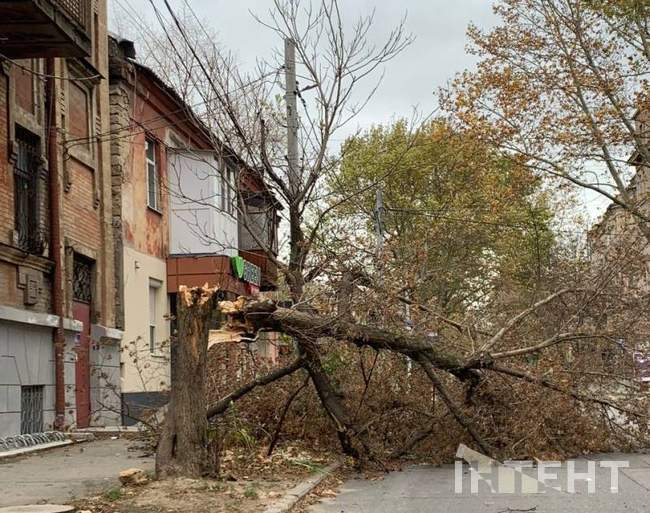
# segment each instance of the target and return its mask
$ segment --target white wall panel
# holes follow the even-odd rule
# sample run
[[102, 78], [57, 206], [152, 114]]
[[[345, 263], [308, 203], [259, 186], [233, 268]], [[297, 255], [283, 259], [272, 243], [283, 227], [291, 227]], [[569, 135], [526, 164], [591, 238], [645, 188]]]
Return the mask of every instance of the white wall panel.
[[238, 229], [236, 211], [230, 214], [222, 210], [222, 187], [221, 164], [213, 152], [177, 151], [168, 155], [168, 171], [170, 194], [170, 252], [177, 255], [188, 254], [209, 254], [234, 256], [238, 254]]

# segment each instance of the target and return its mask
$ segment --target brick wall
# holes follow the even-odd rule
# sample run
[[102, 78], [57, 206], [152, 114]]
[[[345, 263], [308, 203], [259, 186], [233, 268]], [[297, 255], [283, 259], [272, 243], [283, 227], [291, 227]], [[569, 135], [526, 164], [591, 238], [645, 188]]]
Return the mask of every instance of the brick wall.
[[[109, 327], [114, 325], [114, 256], [113, 252], [110, 156], [110, 141], [106, 136], [110, 130], [108, 91], [108, 80], [104, 79], [94, 84], [83, 82], [57, 81], [57, 118], [59, 135], [58, 164], [62, 194], [59, 200], [61, 215], [61, 240], [69, 248], [63, 250], [67, 256], [70, 248], [78, 250], [95, 260], [96, 282], [94, 302], [97, 309], [96, 320]], [[49, 238], [49, 189], [45, 133], [45, 91], [43, 79], [5, 63], [0, 71], [0, 287], [0, 304], [21, 308], [51, 311], [51, 275], [46, 269], [51, 256], [47, 252], [40, 258], [17, 252], [11, 234], [14, 227], [14, 183], [13, 179], [15, 126], [20, 126], [39, 137], [44, 165], [38, 182], [39, 190], [40, 229]], [[95, 51], [92, 64], [103, 77], [108, 75], [106, 0], [99, 0], [93, 3], [98, 22], [95, 31]], [[36, 305], [25, 306], [18, 276], [21, 267], [41, 273], [41, 293]], [[91, 74], [80, 60], [56, 59], [55, 74], [63, 76], [84, 75]], [[68, 275], [64, 276], [64, 311], [71, 314], [71, 266], [64, 266]], [[104, 134], [100, 141], [90, 138], [87, 144], [71, 150], [68, 139]], [[20, 62], [38, 72], [44, 72], [44, 59]], [[82, 101], [82, 96], [88, 93], [87, 101]]]
[[71, 177], [71, 185], [69, 191], [64, 194], [62, 221], [63, 230], [66, 238], [99, 252], [101, 251], [101, 224], [98, 209], [95, 208], [94, 181], [93, 170], [78, 162], [71, 160], [69, 166]]
[[9, 243], [9, 228], [13, 226], [13, 176], [10, 170], [7, 151], [9, 138], [7, 112], [8, 114], [8, 85], [9, 77], [0, 67], [0, 242], [5, 243]]

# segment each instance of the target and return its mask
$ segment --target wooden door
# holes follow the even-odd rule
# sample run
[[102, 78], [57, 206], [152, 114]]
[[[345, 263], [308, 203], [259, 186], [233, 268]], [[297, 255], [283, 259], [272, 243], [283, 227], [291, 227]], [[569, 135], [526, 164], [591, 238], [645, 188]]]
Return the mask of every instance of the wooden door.
[[78, 334], [77, 344], [75, 348], [76, 353], [75, 376], [75, 394], [77, 417], [77, 428], [84, 428], [89, 426], [91, 409], [90, 396], [90, 304], [75, 301], [73, 304], [73, 315], [74, 319], [83, 322], [83, 331]]
[[74, 258], [73, 283], [73, 318], [83, 324], [83, 330], [77, 335], [75, 374], [75, 397], [77, 416], [77, 428], [83, 428], [88, 427], [90, 423], [91, 408], [90, 387], [90, 336], [92, 293], [92, 273], [94, 262], [75, 253]]

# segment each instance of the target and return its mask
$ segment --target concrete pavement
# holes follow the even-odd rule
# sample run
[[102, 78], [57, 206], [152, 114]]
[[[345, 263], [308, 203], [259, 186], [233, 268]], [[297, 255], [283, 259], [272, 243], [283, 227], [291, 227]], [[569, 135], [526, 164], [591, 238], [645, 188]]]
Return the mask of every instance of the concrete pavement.
[[139, 451], [129, 451], [130, 441], [123, 439], [112, 440], [108, 439], [77, 444], [4, 461], [0, 460], [0, 506], [7, 506], [42, 503], [64, 503], [70, 500], [102, 492], [118, 485], [118, 472], [132, 466], [147, 470], [153, 469], [153, 458], [141, 458]]
[[[540, 486], [537, 494], [521, 494], [521, 480], [519, 475], [513, 494], [491, 493], [486, 482], [479, 482], [478, 493], [471, 493], [470, 473], [464, 466], [462, 493], [455, 493], [455, 465], [447, 465], [439, 467], [425, 466], [412, 467], [402, 472], [389, 473], [384, 479], [371, 481], [356, 479], [345, 482], [336, 498], [326, 499], [310, 508], [309, 513], [503, 513], [519, 512], [550, 513], [560, 512], [565, 513], [641, 513], [650, 512], [650, 455], [607, 454], [588, 457], [595, 462], [594, 494], [588, 493], [588, 482], [584, 480], [575, 480], [575, 493], [568, 493], [567, 464], [563, 463], [561, 468], [546, 469], [558, 475], [558, 479], [546, 481], [547, 487]], [[599, 465], [602, 460], [629, 461], [629, 468], [621, 469], [619, 474], [619, 490], [617, 494], [611, 493], [611, 469]], [[575, 472], [586, 472], [588, 468], [586, 459], [575, 461]], [[525, 469], [523, 473], [534, 478], [538, 478], [537, 469]], [[498, 490], [498, 479], [495, 471], [492, 486]], [[560, 487], [561, 491], [554, 490], [548, 487]]]

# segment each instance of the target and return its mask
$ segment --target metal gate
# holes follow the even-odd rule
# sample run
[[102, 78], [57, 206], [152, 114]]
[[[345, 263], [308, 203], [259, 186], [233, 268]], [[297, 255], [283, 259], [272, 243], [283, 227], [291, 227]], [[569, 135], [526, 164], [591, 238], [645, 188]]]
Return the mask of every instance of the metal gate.
[[21, 434], [39, 433], [43, 431], [43, 393], [44, 387], [41, 385], [33, 386], [21, 386]]

